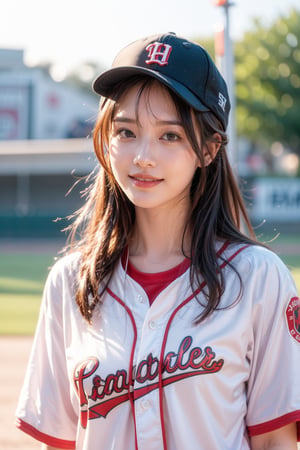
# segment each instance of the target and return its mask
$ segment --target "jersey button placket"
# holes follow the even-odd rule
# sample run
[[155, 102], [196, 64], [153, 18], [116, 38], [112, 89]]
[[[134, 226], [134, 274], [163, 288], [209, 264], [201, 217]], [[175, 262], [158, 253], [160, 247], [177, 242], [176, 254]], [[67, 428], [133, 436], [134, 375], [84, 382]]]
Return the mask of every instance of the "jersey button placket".
[[[144, 391], [143, 396], [135, 401], [136, 415], [136, 428], [139, 448], [147, 448], [147, 450], [155, 450], [163, 448], [162, 435], [160, 419], [159, 396], [158, 383], [158, 376], [149, 380], [144, 380], [143, 385]], [[140, 345], [137, 365], [142, 362], [145, 368], [144, 360], [145, 362], [150, 354], [151, 358], [159, 358], [160, 350], [162, 344], [163, 332], [163, 327], [158, 318], [153, 316], [149, 310], [149, 316], [145, 320], [143, 329], [142, 338]], [[154, 373], [157, 363], [155, 361], [151, 370], [151, 376]], [[149, 391], [149, 386], [152, 386], [153, 384], [158, 386]], [[152, 425], [149, 427], [149, 422]], [[138, 389], [142, 387], [139, 385]]]
[[147, 410], [150, 406], [150, 404], [148, 399], [143, 399], [141, 402], [141, 406], [143, 410]]
[[143, 296], [139, 294], [137, 297], [138, 302], [142, 304], [145, 303], [145, 298]]
[[148, 324], [149, 329], [151, 330], [155, 330], [157, 327], [157, 325], [155, 321], [154, 320], [150, 320]]

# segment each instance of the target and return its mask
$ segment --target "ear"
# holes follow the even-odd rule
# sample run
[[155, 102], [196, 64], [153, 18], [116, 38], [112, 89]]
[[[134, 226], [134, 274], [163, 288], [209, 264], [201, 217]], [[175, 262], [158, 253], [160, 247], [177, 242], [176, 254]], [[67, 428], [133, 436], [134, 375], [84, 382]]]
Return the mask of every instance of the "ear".
[[204, 158], [205, 166], [208, 166], [215, 158], [221, 146], [222, 138], [221, 140], [221, 135], [218, 133], [214, 133], [213, 137], [212, 135], [212, 140], [207, 141], [204, 147], [204, 155], [203, 153]]

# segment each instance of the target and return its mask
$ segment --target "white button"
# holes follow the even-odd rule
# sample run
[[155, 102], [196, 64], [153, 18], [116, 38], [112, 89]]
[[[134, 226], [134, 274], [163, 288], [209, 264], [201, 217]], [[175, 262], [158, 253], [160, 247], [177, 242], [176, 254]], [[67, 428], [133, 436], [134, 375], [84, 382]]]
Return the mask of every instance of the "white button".
[[150, 321], [149, 324], [149, 328], [153, 330], [156, 328], [156, 324], [155, 321]]
[[140, 303], [144, 303], [144, 299], [142, 295], [138, 295], [138, 297], [137, 298]]
[[142, 401], [142, 407], [144, 410], [148, 409], [150, 405], [149, 406], [149, 401], [145, 399], [145, 400]]

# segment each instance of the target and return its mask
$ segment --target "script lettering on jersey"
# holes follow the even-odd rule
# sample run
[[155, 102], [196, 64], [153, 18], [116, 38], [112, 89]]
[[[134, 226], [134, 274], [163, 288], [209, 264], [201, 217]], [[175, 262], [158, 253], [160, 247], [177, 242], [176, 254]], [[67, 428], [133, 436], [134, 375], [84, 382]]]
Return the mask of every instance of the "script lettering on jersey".
[[135, 400], [158, 388], [159, 384], [158, 378], [160, 369], [163, 375], [162, 385], [166, 386], [190, 377], [219, 372], [223, 366], [224, 362], [223, 359], [215, 360], [216, 356], [211, 347], [207, 346], [203, 350], [199, 347], [192, 347], [193, 342], [192, 337], [188, 336], [183, 339], [178, 348], [177, 352], [168, 352], [163, 359], [161, 369], [160, 368], [159, 359], [151, 353], [144, 359], [140, 361], [137, 365], [133, 367], [133, 385], [129, 387], [129, 380], [128, 371], [124, 369], [118, 370], [114, 373], [106, 375], [105, 377], [101, 376], [101, 365], [98, 359], [94, 357], [88, 358], [77, 365], [74, 371], [74, 380], [75, 386], [80, 403], [81, 413], [81, 423], [82, 427], [86, 428], [88, 420], [100, 417], [106, 417], [111, 410], [122, 403], [129, 400], [129, 391], [133, 392], [133, 396]]

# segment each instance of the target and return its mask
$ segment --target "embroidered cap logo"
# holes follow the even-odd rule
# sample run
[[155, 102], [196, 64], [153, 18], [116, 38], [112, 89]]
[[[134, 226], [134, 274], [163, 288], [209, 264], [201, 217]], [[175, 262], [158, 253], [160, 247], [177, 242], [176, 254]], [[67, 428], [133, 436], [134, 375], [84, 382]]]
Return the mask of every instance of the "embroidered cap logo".
[[223, 111], [224, 113], [225, 111], [225, 109], [227, 100], [225, 96], [220, 92], [219, 91], [218, 100], [218, 105], [220, 106]]
[[155, 42], [155, 43], [150, 44], [145, 48], [148, 52], [148, 58], [145, 62], [147, 63], [145, 64], [150, 64], [155, 63], [160, 65], [161, 66], [167, 65], [168, 63], [169, 57], [172, 50], [172, 46], [167, 44], [163, 44], [159, 42]]

